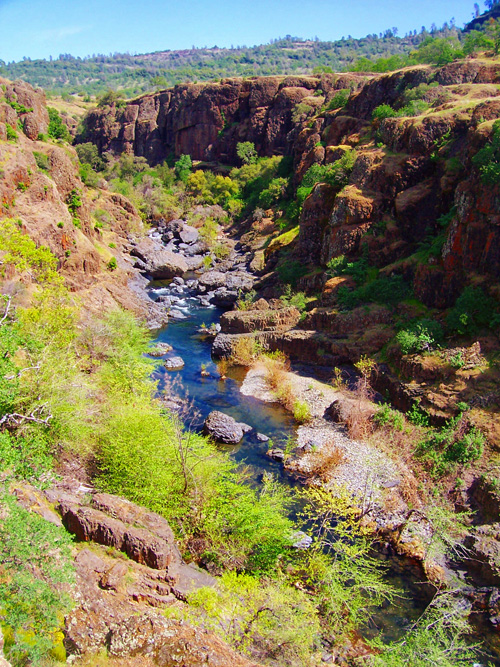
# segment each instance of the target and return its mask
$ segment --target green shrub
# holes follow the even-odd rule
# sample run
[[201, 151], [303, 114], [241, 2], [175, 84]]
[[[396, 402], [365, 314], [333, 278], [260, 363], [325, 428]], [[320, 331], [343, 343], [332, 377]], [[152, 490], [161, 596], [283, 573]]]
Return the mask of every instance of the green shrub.
[[13, 142], [17, 142], [18, 138], [18, 135], [15, 129], [12, 128], [10, 124], [6, 123], [6, 130], [7, 140]]
[[277, 268], [277, 272], [280, 279], [283, 283], [295, 287], [298, 280], [308, 273], [308, 269], [304, 264], [296, 260], [291, 260], [287, 259]]
[[481, 149], [477, 153], [473, 158], [473, 164], [479, 168], [481, 179], [485, 184], [496, 185], [500, 183], [500, 120], [496, 120], [493, 125], [491, 137], [488, 143]]
[[430, 350], [443, 339], [443, 333], [441, 325], [436, 320], [423, 319], [413, 323], [408, 327], [398, 332], [395, 338], [396, 342], [398, 343], [403, 354], [419, 353], [425, 350]]
[[397, 116], [397, 112], [388, 104], [382, 104], [375, 108], [372, 113], [372, 120], [377, 121], [381, 121], [385, 119]]
[[418, 402], [415, 402], [410, 409], [406, 414], [407, 419], [416, 426], [427, 427], [429, 426], [429, 416], [427, 412], [421, 408]]
[[50, 168], [50, 164], [48, 156], [45, 154], [40, 152], [34, 151], [33, 153], [37, 166], [40, 170], [45, 172], [49, 172]]
[[115, 257], [112, 257], [109, 261], [107, 265], [107, 269], [111, 271], [113, 271], [117, 269], [117, 261]]
[[465, 57], [460, 42], [454, 37], [445, 38], [437, 37], [433, 37], [429, 35], [418, 47], [416, 51], [410, 55], [416, 62], [433, 64], [439, 66], [445, 65], [456, 60]]
[[55, 526], [39, 516], [20, 507], [14, 497], [4, 493], [0, 498], [1, 515], [0, 522], [0, 607], [2, 611], [2, 625], [4, 633], [6, 657], [17, 667], [29, 664], [39, 664], [53, 654], [54, 649], [62, 644], [61, 624], [63, 617], [71, 608], [71, 601], [61, 590], [61, 584], [71, 583], [74, 577], [70, 549], [72, 539], [62, 527]]
[[482, 328], [493, 327], [498, 326], [498, 304], [493, 298], [488, 296], [481, 288], [469, 286], [465, 289], [457, 300], [454, 307], [450, 311], [447, 318], [447, 326], [452, 333], [462, 335], [472, 335]]
[[396, 304], [409, 296], [410, 292], [410, 287], [405, 281], [402, 276], [396, 275], [395, 276], [378, 278], [368, 284], [353, 290], [341, 286], [338, 291], [337, 298], [338, 304], [348, 310], [365, 303]]
[[175, 163], [174, 168], [176, 174], [179, 179], [183, 182], [187, 182], [189, 176], [191, 172], [192, 166], [192, 160], [190, 155], [183, 154], [179, 158]]
[[351, 173], [357, 158], [357, 153], [353, 148], [344, 153], [342, 157], [335, 162], [327, 165], [323, 165], [315, 164], [310, 167], [303, 177], [301, 184], [301, 188], [312, 188], [317, 182], [324, 182], [339, 190], [347, 184]]
[[476, 427], [471, 426], [465, 414], [467, 408], [466, 404], [459, 404], [458, 407], [460, 411], [457, 417], [449, 420], [445, 426], [438, 430], [433, 431], [418, 445], [418, 453], [429, 463], [431, 472], [434, 476], [439, 477], [448, 472], [450, 464], [459, 463], [464, 465], [473, 462], [481, 457], [485, 446], [485, 437]]
[[347, 104], [351, 92], [350, 89], [339, 89], [335, 94], [331, 100], [328, 104], [327, 109], [331, 110], [343, 108]]
[[47, 132], [49, 137], [56, 140], [60, 139], [68, 142], [71, 140], [71, 136], [67, 127], [62, 120], [57, 110], [48, 106], [47, 109], [49, 116], [49, 123]]
[[311, 414], [307, 403], [304, 401], [296, 400], [293, 406], [293, 414], [295, 421], [301, 424], [305, 423], [311, 420]]
[[252, 164], [256, 162], [258, 155], [254, 143], [248, 141], [246, 142], [240, 142], [237, 144], [236, 151], [238, 156], [244, 164]]
[[377, 425], [389, 425], [397, 431], [403, 431], [404, 427], [404, 417], [402, 413], [396, 410], [391, 408], [390, 404], [385, 403], [374, 415], [373, 420]]
[[97, 188], [99, 184], [100, 178], [96, 171], [92, 168], [90, 164], [85, 163], [80, 165], [79, 170], [79, 174], [82, 181], [86, 186], [90, 187]]

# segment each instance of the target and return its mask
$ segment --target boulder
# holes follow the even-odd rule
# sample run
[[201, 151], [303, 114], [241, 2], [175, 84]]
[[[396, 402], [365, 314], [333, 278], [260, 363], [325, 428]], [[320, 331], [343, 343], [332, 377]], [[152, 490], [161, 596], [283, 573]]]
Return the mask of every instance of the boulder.
[[278, 448], [274, 448], [267, 451], [266, 455], [270, 458], [278, 462], [284, 462], [285, 455], [283, 450]]
[[199, 284], [209, 289], [215, 289], [226, 285], [226, 274], [216, 270], [212, 270], [207, 272], [200, 276], [199, 280]]
[[143, 239], [132, 248], [131, 255], [138, 258], [142, 263], [138, 264], [140, 268], [147, 271], [154, 279], [168, 279], [176, 276], [180, 276], [188, 271], [188, 266], [182, 255], [178, 254], [166, 249], [159, 243], [153, 239], [149, 238]]
[[168, 343], [160, 342], [148, 349], [148, 355], [154, 357], [160, 357], [166, 354], [172, 350], [172, 345], [171, 347]]
[[204, 427], [204, 433], [212, 437], [215, 441], [227, 444], [237, 444], [242, 440], [244, 433], [242, 425], [230, 416], [218, 411], [212, 411], [205, 420]]
[[180, 357], [178, 356], [174, 356], [176, 357], [172, 357], [165, 360], [163, 366], [168, 370], [179, 370], [183, 368], [185, 364], [184, 360]]
[[199, 234], [198, 230], [193, 227], [185, 224], [179, 232], [179, 237], [183, 243], [188, 244], [195, 244], [198, 240]]

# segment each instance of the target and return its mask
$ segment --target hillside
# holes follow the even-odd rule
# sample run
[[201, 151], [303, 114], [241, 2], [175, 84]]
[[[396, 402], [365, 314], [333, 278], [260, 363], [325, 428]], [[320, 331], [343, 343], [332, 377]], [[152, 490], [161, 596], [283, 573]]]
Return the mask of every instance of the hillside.
[[[142, 55], [119, 54], [94, 56], [86, 58], [75, 58], [68, 54], [61, 55], [58, 59], [32, 61], [28, 59], [15, 63], [0, 63], [0, 75], [10, 79], [21, 79], [59, 95], [63, 93], [90, 95], [98, 95], [110, 89], [121, 90], [127, 97], [185, 82], [215, 81], [219, 78], [299, 74], [312, 74], [315, 68], [328, 68], [329, 72], [346, 70], [363, 56], [372, 60], [407, 54], [416, 48], [429, 33], [425, 32], [399, 37], [389, 29], [384, 34], [372, 35], [359, 39], [348, 37], [332, 42], [312, 41], [289, 37], [277, 40], [270, 44], [251, 47], [190, 49], [179, 51], [165, 51]], [[436, 35], [456, 34], [447, 27], [441, 31], [432, 31]]]

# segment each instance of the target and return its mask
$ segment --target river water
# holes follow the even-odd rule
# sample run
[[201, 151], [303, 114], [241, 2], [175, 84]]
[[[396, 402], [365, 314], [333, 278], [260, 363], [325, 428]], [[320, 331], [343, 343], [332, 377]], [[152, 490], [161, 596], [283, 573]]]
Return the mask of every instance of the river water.
[[[213, 410], [219, 410], [253, 427], [253, 431], [245, 435], [239, 445], [224, 448], [236, 462], [245, 467], [249, 483], [258, 488], [264, 472], [271, 473], [284, 484], [291, 486], [296, 484], [285, 472], [282, 464], [271, 460], [266, 454], [270, 443], [257, 440], [257, 433], [261, 433], [272, 439], [274, 446], [284, 448], [288, 440], [294, 437], [296, 429], [293, 419], [279, 404], [269, 404], [242, 394], [239, 390], [245, 374], [244, 368], [231, 368], [225, 381], [221, 380], [216, 366], [211, 357], [211, 340], [197, 333], [203, 323], [207, 326], [218, 323], [222, 310], [215, 307], [200, 307], [198, 299], [187, 295], [174, 305], [187, 319], [171, 320], [169, 324], [157, 333], [154, 343], [165, 342], [174, 348], [165, 358], [179, 356], [186, 362], [182, 370], [170, 371], [160, 365], [153, 375], [158, 381], [159, 391], [171, 388], [180, 396], [187, 396], [192, 406], [188, 427], [200, 431], [206, 416]], [[363, 628], [363, 635], [373, 637], [381, 634], [387, 642], [400, 638], [405, 628], [421, 614], [425, 607], [424, 601], [407, 577], [389, 569], [387, 578], [400, 595], [396, 602], [375, 611], [369, 625]], [[152, 298], [171, 293], [167, 283], [153, 282], [148, 289]], [[209, 377], [201, 377], [202, 364], [209, 373]], [[193, 420], [193, 413], [198, 413]]]

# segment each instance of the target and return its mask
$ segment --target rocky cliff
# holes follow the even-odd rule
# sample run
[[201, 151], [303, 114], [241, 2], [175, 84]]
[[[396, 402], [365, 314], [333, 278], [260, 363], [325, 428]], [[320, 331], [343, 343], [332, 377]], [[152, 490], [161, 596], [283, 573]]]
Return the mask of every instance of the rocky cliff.
[[169, 90], [143, 96], [124, 105], [116, 104], [92, 111], [86, 116], [84, 132], [79, 139], [95, 143], [101, 152], [110, 151], [116, 154], [126, 152], [146, 157], [152, 165], [160, 162], [170, 155], [189, 154], [195, 160], [218, 161], [233, 164], [237, 164], [236, 147], [238, 142], [253, 141], [260, 155], [291, 153], [297, 121], [293, 112], [297, 104], [302, 103], [311, 113], [330, 100], [336, 90], [360, 85], [367, 78], [357, 74], [341, 75], [325, 75], [318, 77], [260, 77], [252, 79], [223, 79], [220, 83], [179, 85]]

